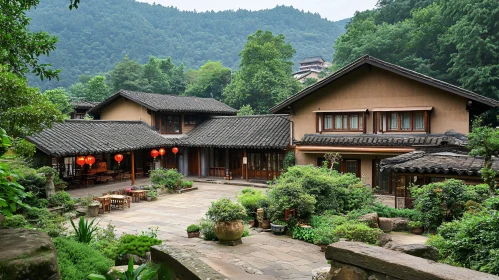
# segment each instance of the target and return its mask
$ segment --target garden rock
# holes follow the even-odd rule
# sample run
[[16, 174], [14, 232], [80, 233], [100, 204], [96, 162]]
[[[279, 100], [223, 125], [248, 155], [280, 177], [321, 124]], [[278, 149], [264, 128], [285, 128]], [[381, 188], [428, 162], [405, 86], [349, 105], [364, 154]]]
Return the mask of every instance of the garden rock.
[[128, 265], [130, 258], [133, 258], [134, 264], [138, 265], [145, 264], [149, 262], [150, 262], [151, 258], [150, 252], [145, 253], [145, 257], [141, 257], [136, 255], [131, 254], [127, 254], [121, 257], [118, 257], [116, 260], [116, 264], [117, 266]]
[[378, 246], [383, 247], [392, 241], [392, 239], [388, 234], [384, 233], [382, 234], [381, 234], [378, 242]]
[[408, 220], [404, 218], [390, 218], [380, 217], [379, 220], [379, 228], [385, 232], [398, 231], [408, 231], [409, 229], [408, 224]]
[[379, 228], [385, 232], [391, 232], [393, 228], [392, 219], [390, 218], [380, 217], [379, 220]]
[[368, 275], [366, 271], [358, 267], [353, 266], [346, 264], [337, 262], [333, 260], [331, 262], [331, 267], [330, 274], [331, 278], [327, 279], [336, 280], [343, 280], [347, 279], [350, 280], [366, 280], [368, 279]]
[[0, 279], [33, 279], [34, 275], [38, 279], [43, 279], [56, 280], [60, 279], [55, 246], [50, 238], [46, 233], [34, 230], [21, 228], [17, 229], [4, 229], [0, 230]]
[[432, 246], [427, 245], [423, 244], [407, 244], [403, 245], [397, 245], [392, 247], [391, 249], [396, 251], [405, 253], [410, 255], [427, 259], [434, 261], [438, 261], [438, 249]]
[[312, 270], [312, 280], [330, 280], [331, 278], [331, 274], [330, 276], [329, 272], [331, 269], [331, 267], [322, 267], [324, 268], [320, 268]]
[[359, 221], [367, 223], [371, 228], [379, 228], [379, 217], [377, 213], [370, 213], [362, 216], [358, 219]]
[[[128, 265], [123, 265], [121, 266], [117, 266], [111, 267], [107, 274], [113, 279], [121, 279], [121, 274], [128, 270]], [[138, 268], [140, 266], [134, 264], [134, 270]]]

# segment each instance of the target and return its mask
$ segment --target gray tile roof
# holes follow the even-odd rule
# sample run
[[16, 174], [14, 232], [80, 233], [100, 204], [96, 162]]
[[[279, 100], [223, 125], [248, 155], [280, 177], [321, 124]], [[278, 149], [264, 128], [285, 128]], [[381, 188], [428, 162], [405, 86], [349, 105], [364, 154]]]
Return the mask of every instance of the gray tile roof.
[[90, 110], [91, 113], [97, 113], [115, 100], [121, 97], [131, 100], [153, 111], [170, 112], [204, 113], [208, 114], [229, 115], [235, 115], [237, 110], [223, 103], [212, 98], [204, 98], [172, 95], [138, 92], [125, 90], [121, 90], [108, 98], [104, 101]]
[[298, 145], [311, 145], [334, 146], [362, 146], [371, 147], [375, 146], [392, 147], [392, 146], [405, 147], [444, 146], [442, 145], [457, 146], [465, 146], [467, 142], [467, 138], [463, 135], [450, 131], [444, 134], [369, 134], [353, 135], [317, 134], [307, 134], [299, 141], [295, 143]]
[[66, 120], [64, 123], [56, 124], [51, 128], [28, 138], [28, 140], [34, 143], [38, 149], [51, 156], [87, 155], [92, 153], [117, 152], [127, 151], [173, 145], [173, 141], [165, 138], [153, 130], [146, 123], [139, 121], [111, 121], [89, 120]]
[[324, 59], [320, 56], [316, 56], [312, 57], [309, 57], [305, 58], [298, 62], [301, 63], [307, 63], [319, 61], [324, 61]]
[[183, 146], [202, 147], [239, 148], [278, 149], [283, 149], [288, 146], [290, 139], [290, 129], [289, 116], [285, 115], [258, 115], [254, 116], [212, 117], [188, 133], [186, 138], [180, 139], [179, 145]]
[[335, 72], [326, 78], [314, 84], [291, 96], [282, 102], [269, 109], [273, 113], [280, 112], [293, 103], [313, 93], [321, 88], [338, 79], [358, 68], [366, 64], [386, 70], [391, 72], [441, 89], [460, 96], [473, 100], [491, 107], [499, 107], [499, 101], [489, 98], [473, 92], [425, 75], [375, 58], [367, 55], [360, 58], [348, 65]]
[[100, 103], [98, 102], [92, 102], [84, 100], [75, 100], [70, 102], [73, 108], [78, 109], [88, 109], [92, 108], [98, 104]]
[[[461, 175], [480, 176], [480, 170], [484, 164], [483, 158], [479, 157], [472, 157], [462, 153], [463, 152], [441, 152], [419, 151], [409, 153], [381, 160], [381, 168], [384, 170], [388, 170], [396, 172], [425, 173], [444, 173], [442, 174], [454, 173]], [[494, 158], [492, 167], [495, 171], [499, 171], [499, 159]]]

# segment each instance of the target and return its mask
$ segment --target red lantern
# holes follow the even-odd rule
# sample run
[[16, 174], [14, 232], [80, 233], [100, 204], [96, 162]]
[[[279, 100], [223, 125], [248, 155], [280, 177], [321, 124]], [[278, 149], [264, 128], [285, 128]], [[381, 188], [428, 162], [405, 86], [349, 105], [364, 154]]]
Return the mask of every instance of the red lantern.
[[120, 164], [120, 163], [123, 159], [124, 158], [122, 154], [116, 154], [114, 157], [114, 158], [118, 163], [119, 166]]
[[167, 151], [163, 148], [160, 148], [159, 151], [159, 156], [160, 154], [162, 158], [163, 156], [166, 152]]
[[159, 155], [159, 152], [155, 149], [153, 149], [150, 154], [154, 159]]
[[76, 162], [76, 163], [82, 167], [83, 167], [83, 166], [85, 163], [85, 157], [83, 156], [79, 156], [81, 157], [77, 157]]
[[177, 147], [173, 147], [172, 150], [172, 152], [176, 155], [178, 152], [178, 148]]
[[85, 158], [85, 163], [89, 165], [90, 167], [90, 169], [95, 162], [95, 157], [94, 157], [90, 155]]

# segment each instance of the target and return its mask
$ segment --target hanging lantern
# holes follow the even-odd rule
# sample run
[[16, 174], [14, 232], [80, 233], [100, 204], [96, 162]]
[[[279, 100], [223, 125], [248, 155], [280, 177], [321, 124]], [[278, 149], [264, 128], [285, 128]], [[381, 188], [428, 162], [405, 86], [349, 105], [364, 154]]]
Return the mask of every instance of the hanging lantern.
[[155, 160], [156, 158], [159, 154], [159, 152], [155, 149], [153, 149], [150, 154]]
[[173, 147], [172, 150], [172, 152], [176, 155], [178, 152], [178, 148], [177, 147]]
[[83, 166], [85, 163], [85, 157], [83, 156], [78, 157], [76, 159], [76, 163], [82, 167], [83, 167]]
[[90, 169], [95, 162], [95, 157], [94, 157], [91, 155], [87, 156], [85, 159], [85, 163], [89, 165], [90, 167]]
[[163, 148], [160, 148], [159, 150], [159, 154], [162, 158], [163, 156], [166, 152], [167, 151]]
[[114, 157], [114, 158], [118, 163], [119, 166], [120, 164], [120, 163], [123, 159], [124, 158], [122, 154], [116, 154]]

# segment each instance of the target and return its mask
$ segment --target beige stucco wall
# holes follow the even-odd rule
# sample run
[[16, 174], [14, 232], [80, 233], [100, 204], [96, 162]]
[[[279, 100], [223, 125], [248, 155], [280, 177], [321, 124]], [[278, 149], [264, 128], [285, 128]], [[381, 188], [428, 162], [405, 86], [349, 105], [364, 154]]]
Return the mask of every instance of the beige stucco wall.
[[152, 125], [152, 119], [151, 115], [147, 113], [147, 108], [144, 107], [132, 101], [123, 98], [119, 98], [119, 99], [110, 104], [103, 109], [100, 116], [101, 120], [137, 120], [146, 122], [147, 124]]
[[[291, 105], [295, 113], [291, 115], [291, 119], [295, 124], [295, 139], [300, 140], [305, 134], [316, 133], [316, 114], [312, 111], [323, 110], [350, 109], [370, 109], [384, 107], [399, 107], [432, 106], [433, 110], [431, 114], [431, 133], [444, 133], [451, 128], [460, 133], [467, 134], [469, 129], [469, 115], [466, 109], [467, 100], [459, 96], [409, 79], [375, 67], [370, 70], [366, 67], [362, 67]], [[366, 123], [368, 135], [373, 133], [373, 114], [368, 114]], [[336, 132], [328, 132], [332, 135]], [[338, 134], [345, 134], [343, 131]]]

